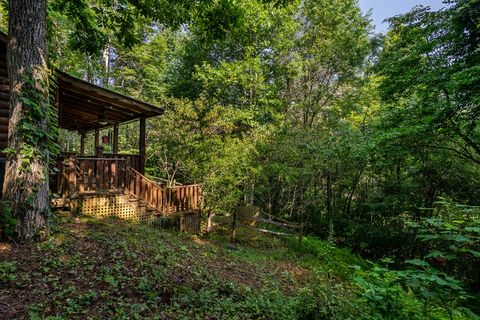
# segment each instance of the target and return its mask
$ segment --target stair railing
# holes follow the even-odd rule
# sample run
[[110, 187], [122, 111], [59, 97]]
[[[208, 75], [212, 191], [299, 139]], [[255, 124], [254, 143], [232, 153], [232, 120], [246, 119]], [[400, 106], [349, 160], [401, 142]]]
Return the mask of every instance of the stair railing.
[[144, 202], [147, 206], [167, 215], [198, 210], [200, 208], [201, 198], [201, 188], [199, 184], [167, 187], [165, 186], [161, 186], [154, 181], [149, 179], [133, 168], [130, 168], [129, 182], [127, 191], [136, 198]]

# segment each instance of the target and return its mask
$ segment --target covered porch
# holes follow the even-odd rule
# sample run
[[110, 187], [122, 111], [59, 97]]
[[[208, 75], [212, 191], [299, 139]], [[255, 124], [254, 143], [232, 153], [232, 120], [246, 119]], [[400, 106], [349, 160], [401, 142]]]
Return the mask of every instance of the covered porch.
[[[119, 125], [134, 121], [139, 121], [138, 144], [138, 154], [130, 154], [131, 164], [135, 169], [144, 174], [146, 151], [146, 119], [163, 114], [162, 108], [117, 93], [81, 80], [62, 72], [58, 72], [58, 85], [56, 103], [58, 114], [59, 128], [77, 132], [80, 136], [80, 147], [76, 155], [82, 157], [86, 156], [86, 134], [94, 134], [94, 148], [93, 153], [88, 154], [88, 157], [111, 158], [119, 155]], [[112, 149], [110, 153], [104, 153], [100, 135], [100, 131], [108, 128], [113, 129], [112, 144]]]
[[[51, 189], [55, 196], [57, 205], [69, 204], [73, 198], [113, 195], [127, 195], [130, 200], [138, 202], [150, 209], [164, 215], [179, 213], [192, 212], [199, 209], [201, 198], [201, 190], [199, 185], [168, 185], [145, 177], [146, 143], [146, 119], [163, 114], [162, 108], [119, 94], [76, 78], [64, 73], [59, 72], [56, 100], [60, 128], [77, 133], [80, 141], [77, 150], [73, 152], [67, 150], [60, 155], [57, 162], [57, 174], [51, 178]], [[135, 132], [138, 143], [138, 153], [124, 153], [119, 150], [119, 125], [138, 121], [138, 132]], [[94, 147], [86, 147], [87, 136], [93, 137]], [[105, 152], [103, 144], [108, 144], [110, 152]], [[101, 132], [107, 130], [112, 134], [101, 136]]]

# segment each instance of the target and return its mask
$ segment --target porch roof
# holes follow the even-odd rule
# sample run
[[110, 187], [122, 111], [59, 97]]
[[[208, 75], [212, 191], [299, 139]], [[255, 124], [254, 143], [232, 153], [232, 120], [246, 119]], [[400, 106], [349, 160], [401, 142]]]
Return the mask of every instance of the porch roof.
[[[59, 126], [64, 129], [82, 132], [86, 132], [137, 119], [143, 117], [150, 117], [160, 115], [165, 111], [161, 108], [115, 92], [79, 79], [57, 69], [57, 93], [56, 100], [59, 116]], [[6, 52], [8, 41], [8, 36], [4, 33], [0, 31], [0, 52]]]
[[163, 114], [163, 109], [148, 103], [114, 92], [79, 79], [65, 73], [57, 70], [58, 77], [57, 80], [58, 91], [57, 96], [57, 101], [59, 112], [59, 126], [64, 129], [85, 132], [129, 121], [143, 117], [151, 117]]

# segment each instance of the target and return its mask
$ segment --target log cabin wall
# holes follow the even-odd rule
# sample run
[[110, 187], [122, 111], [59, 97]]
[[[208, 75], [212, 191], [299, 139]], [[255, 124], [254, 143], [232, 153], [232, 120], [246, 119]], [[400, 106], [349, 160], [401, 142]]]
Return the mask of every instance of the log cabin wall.
[[7, 49], [6, 42], [2, 41], [0, 43], [0, 196], [1, 196], [3, 187], [3, 183], [5, 171], [6, 156], [3, 150], [7, 147], [8, 141], [8, 133], [9, 111], [10, 88], [9, 84], [7, 66], [7, 62], [6, 53]]

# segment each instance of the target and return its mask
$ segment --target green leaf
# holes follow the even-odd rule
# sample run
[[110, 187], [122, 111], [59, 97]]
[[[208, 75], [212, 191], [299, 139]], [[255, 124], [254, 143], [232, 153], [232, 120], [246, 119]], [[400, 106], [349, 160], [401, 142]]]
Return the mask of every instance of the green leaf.
[[449, 240], [462, 243], [473, 243], [473, 241], [469, 238], [466, 237], [462, 235], [450, 235], [445, 238], [448, 240]]
[[424, 257], [427, 258], [439, 258], [437, 257], [445, 258], [445, 253], [437, 250], [434, 250], [429, 253], [429, 254]]
[[422, 241], [428, 241], [438, 239], [439, 237], [438, 235], [428, 234], [418, 234], [416, 238]]
[[36, 106], [37, 104], [36, 102], [26, 97], [22, 97], [21, 99], [24, 104], [30, 106]]
[[480, 234], [480, 227], [465, 227], [464, 230], [468, 232], [471, 232]]
[[411, 259], [413, 260], [408, 260], [405, 262], [415, 266], [422, 267], [430, 267], [430, 264], [427, 262], [423, 260], [417, 259]]
[[474, 256], [474, 257], [479, 258], [480, 258], [480, 252], [473, 250], [468, 250], [468, 252]]

